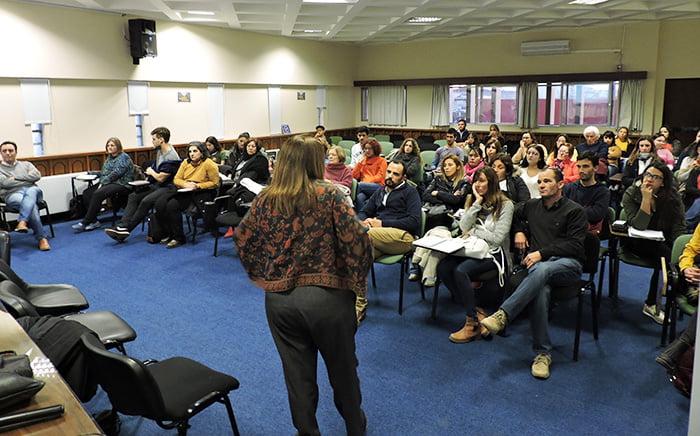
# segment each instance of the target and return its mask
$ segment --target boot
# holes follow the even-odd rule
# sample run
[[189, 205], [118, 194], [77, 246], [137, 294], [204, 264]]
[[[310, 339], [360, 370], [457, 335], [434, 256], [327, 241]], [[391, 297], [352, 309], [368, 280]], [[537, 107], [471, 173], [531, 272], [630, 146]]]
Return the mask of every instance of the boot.
[[[482, 320], [488, 316], [486, 312], [483, 308], [477, 307], [476, 308], [476, 313], [478, 322], [481, 323]], [[486, 337], [490, 336], [490, 333], [486, 327], [480, 324], [480, 328], [481, 334], [482, 337]]]
[[481, 331], [480, 324], [478, 320], [472, 317], [467, 317], [466, 322], [463, 328], [456, 332], [449, 335], [449, 340], [454, 343], [465, 343], [480, 339], [481, 337]]
[[663, 353], [656, 357], [655, 361], [666, 368], [670, 373], [675, 368], [684, 352], [691, 346], [685, 341], [682, 335], [674, 341], [665, 349]]

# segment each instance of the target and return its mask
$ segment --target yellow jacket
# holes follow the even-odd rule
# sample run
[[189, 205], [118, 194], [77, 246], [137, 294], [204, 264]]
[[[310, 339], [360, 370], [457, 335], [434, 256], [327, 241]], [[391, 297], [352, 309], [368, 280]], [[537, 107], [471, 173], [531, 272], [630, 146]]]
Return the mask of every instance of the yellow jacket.
[[679, 269], [682, 271], [687, 268], [692, 267], [694, 264], [695, 255], [700, 254], [700, 225], [698, 225], [695, 230], [691, 239], [685, 247], [679, 259]]
[[197, 183], [199, 189], [205, 189], [217, 187], [219, 183], [219, 173], [218, 166], [211, 159], [207, 158], [198, 165], [193, 165], [186, 160], [183, 160], [174, 178], [174, 184], [179, 188], [183, 188], [185, 183], [189, 181]]

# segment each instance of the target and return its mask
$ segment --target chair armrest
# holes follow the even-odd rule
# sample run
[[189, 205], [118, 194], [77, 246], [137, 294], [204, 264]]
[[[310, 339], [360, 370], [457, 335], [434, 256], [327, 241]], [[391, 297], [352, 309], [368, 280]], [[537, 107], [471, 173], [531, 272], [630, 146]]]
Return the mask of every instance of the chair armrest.
[[158, 363], [158, 360], [154, 359], [148, 359], [142, 362], [145, 365], [149, 365], [153, 364]]

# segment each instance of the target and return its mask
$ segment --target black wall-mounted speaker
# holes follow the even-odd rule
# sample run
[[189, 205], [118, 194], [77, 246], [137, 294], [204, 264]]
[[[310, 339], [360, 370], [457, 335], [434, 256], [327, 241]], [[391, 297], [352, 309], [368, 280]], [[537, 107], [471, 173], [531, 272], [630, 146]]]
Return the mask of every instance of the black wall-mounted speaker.
[[156, 30], [155, 21], [144, 19], [128, 19], [129, 29], [130, 50], [134, 65], [139, 65], [139, 59], [147, 56], [152, 57], [157, 56], [156, 35]]

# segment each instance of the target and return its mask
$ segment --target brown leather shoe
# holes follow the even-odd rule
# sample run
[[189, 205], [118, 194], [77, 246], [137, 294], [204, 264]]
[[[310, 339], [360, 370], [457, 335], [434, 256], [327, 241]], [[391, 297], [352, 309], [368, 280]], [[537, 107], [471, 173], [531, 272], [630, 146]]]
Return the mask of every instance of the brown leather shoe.
[[471, 317], [467, 317], [464, 327], [460, 330], [449, 335], [449, 340], [454, 343], [465, 343], [480, 339], [481, 337], [481, 330], [479, 322], [477, 319]]
[[44, 238], [39, 241], [39, 245], [38, 246], [41, 251], [47, 251], [51, 250], [51, 246], [49, 244], [47, 239], [45, 238]]
[[[476, 307], [476, 313], [478, 322], [481, 323], [482, 320], [488, 316], [488, 315], [484, 309], [479, 307]], [[485, 326], [481, 325], [480, 328], [482, 337], [487, 337], [491, 334]]]
[[19, 221], [15, 229], [16, 232], [25, 233], [27, 233], [29, 229], [27, 225], [26, 221]]

